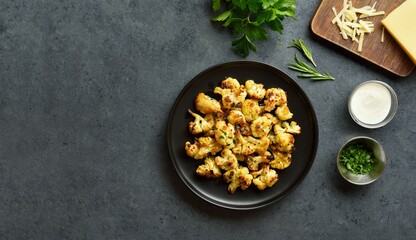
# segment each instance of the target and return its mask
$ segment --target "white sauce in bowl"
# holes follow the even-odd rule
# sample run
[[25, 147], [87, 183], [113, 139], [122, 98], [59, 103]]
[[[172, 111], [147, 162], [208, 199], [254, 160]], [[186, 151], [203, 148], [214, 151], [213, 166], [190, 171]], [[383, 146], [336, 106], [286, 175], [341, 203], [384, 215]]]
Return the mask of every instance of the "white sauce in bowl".
[[353, 114], [358, 120], [364, 123], [369, 124], [376, 124], [381, 122], [386, 119], [390, 111], [392, 103], [391, 95], [388, 89], [384, 86], [380, 84], [374, 82], [370, 82], [363, 85], [356, 89], [351, 97], [350, 103], [350, 107]]

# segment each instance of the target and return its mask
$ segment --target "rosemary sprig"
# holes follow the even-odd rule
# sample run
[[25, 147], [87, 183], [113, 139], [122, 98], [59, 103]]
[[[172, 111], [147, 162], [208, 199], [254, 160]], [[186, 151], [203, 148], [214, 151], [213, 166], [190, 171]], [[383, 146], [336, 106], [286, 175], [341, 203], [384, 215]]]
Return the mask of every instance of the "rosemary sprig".
[[316, 67], [317, 67], [312, 56], [312, 52], [300, 37], [299, 38], [298, 40], [294, 39], [293, 38], [293, 42], [294, 44], [288, 47], [296, 48], [303, 53], [304, 56]]
[[298, 77], [305, 78], [310, 78], [310, 79], [315, 81], [328, 80], [334, 80], [336, 79], [327, 73], [322, 74], [317, 71], [316, 69], [299, 59], [295, 53], [295, 63], [291, 63], [289, 64], [289, 68], [302, 73], [298, 75]]

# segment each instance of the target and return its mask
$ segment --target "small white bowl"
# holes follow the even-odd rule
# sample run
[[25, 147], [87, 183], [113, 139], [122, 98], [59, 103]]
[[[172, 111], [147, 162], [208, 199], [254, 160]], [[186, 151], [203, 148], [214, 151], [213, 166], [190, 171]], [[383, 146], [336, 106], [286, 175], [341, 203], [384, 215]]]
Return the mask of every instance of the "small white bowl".
[[[355, 137], [347, 141], [341, 148], [338, 153], [337, 158], [337, 167], [339, 172], [344, 179], [353, 184], [358, 185], [364, 185], [369, 184], [379, 179], [384, 171], [387, 162], [386, 158], [385, 153], [382, 146], [379, 142], [372, 138], [364, 136], [358, 136], [360, 137]], [[362, 144], [373, 151], [373, 155], [375, 159], [373, 169], [369, 173], [365, 174], [355, 174], [349, 171], [343, 164], [340, 159], [340, 157], [342, 150], [351, 144], [355, 144], [356, 143]]]
[[[394, 117], [397, 111], [398, 107], [398, 101], [397, 96], [394, 90], [387, 84], [381, 81], [374, 80], [370, 80], [362, 83], [357, 86], [350, 95], [348, 102], [348, 109], [351, 116], [354, 121], [361, 126], [367, 128], [371, 129], [378, 128], [384, 126], [391, 121]], [[364, 103], [363, 99], [359, 99], [361, 93], [367, 93], [370, 86], [378, 87], [378, 91], [374, 91], [374, 94], [379, 94], [382, 92], [387, 93], [390, 99], [390, 109], [380, 109], [386, 113], [380, 115], [385, 116], [385, 117], [376, 122], [365, 121], [360, 115], [358, 110]], [[367, 107], [369, 116], [370, 115], [374, 117], [380, 112], [372, 112], [376, 108]], [[381, 102], [380, 100], [376, 100], [373, 102]], [[378, 107], [383, 107], [382, 105]]]

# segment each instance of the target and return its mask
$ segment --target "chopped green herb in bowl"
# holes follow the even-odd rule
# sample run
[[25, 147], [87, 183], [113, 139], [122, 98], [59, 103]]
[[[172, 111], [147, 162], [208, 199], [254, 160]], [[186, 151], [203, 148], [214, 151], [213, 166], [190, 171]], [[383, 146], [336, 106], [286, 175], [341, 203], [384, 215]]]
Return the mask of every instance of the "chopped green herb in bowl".
[[367, 174], [373, 169], [374, 165], [374, 157], [372, 151], [362, 144], [357, 143], [349, 145], [341, 151], [340, 160], [343, 165], [351, 172], [355, 174]]
[[386, 157], [383, 149], [380, 143], [374, 139], [369, 137], [361, 136], [360, 137], [356, 137], [349, 140], [342, 146], [338, 153], [337, 164], [338, 169], [342, 177], [349, 182], [358, 185], [365, 185], [376, 181], [382, 174], [386, 165]]

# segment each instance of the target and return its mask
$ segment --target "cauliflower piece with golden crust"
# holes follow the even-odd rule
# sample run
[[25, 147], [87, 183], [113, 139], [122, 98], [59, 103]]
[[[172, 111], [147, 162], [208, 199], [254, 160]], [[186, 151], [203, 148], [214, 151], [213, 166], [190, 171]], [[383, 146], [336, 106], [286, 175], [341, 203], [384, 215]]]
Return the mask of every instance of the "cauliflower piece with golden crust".
[[203, 93], [199, 93], [195, 99], [195, 106], [198, 111], [204, 114], [207, 114], [219, 112], [222, 113], [221, 104], [216, 99], [209, 97], [211, 96], [206, 95]]
[[232, 170], [230, 170], [224, 173], [223, 176], [226, 182], [229, 183], [228, 190], [230, 193], [234, 193], [239, 187], [243, 190], [247, 189], [251, 184], [253, 179], [253, 176], [249, 173], [249, 169], [240, 165], [236, 168]]
[[294, 148], [294, 145], [295, 139], [293, 135], [289, 133], [283, 132], [279, 132], [281, 133], [276, 134], [276, 141], [277, 149], [283, 152], [292, 152]]
[[206, 136], [214, 137], [214, 132], [213, 128], [215, 125], [215, 124], [218, 120], [219, 119], [215, 117], [216, 113], [211, 113], [213, 114], [207, 114], [204, 116], [204, 120], [213, 127], [207, 131], [203, 132], [205, 137]]
[[244, 87], [240, 85], [240, 84], [236, 79], [232, 78], [229, 77], [221, 82], [220, 87], [216, 87], [213, 92], [222, 96], [221, 102], [224, 109], [226, 109], [241, 108], [242, 104], [244, 101], [247, 95], [247, 93]]
[[256, 152], [256, 146], [253, 144], [247, 141], [242, 135], [240, 131], [238, 130], [237, 130], [235, 135], [237, 140], [237, 142], [232, 150], [234, 154], [244, 155], [248, 155], [252, 154]]
[[287, 96], [285, 91], [279, 88], [268, 88], [265, 95], [266, 100], [264, 101], [265, 107], [264, 106], [265, 111], [271, 112], [272, 110], [281, 105], [287, 103]]
[[279, 124], [275, 124], [273, 127], [273, 134], [268, 134], [270, 140], [271, 138], [271, 142], [276, 146], [271, 146], [274, 148], [280, 150], [278, 151], [287, 152], [292, 152], [294, 148], [295, 139], [292, 133], [289, 132], [297, 132], [299, 131], [300, 134], [300, 126], [298, 129], [298, 126], [296, 122], [292, 123], [294, 125], [290, 125], [290, 124], [286, 122], [282, 122]]
[[237, 125], [237, 129], [240, 131], [241, 135], [247, 136], [251, 136], [252, 135], [250, 125], [248, 124], [246, 125]]
[[252, 135], [250, 125], [246, 120], [244, 115], [240, 110], [234, 109], [230, 111], [228, 116], [227, 118], [228, 122], [235, 125], [237, 129], [241, 132], [242, 135], [248, 136]]
[[211, 114], [207, 114], [204, 116], [204, 120], [210, 124], [210, 125], [214, 126], [218, 118], [215, 116], [218, 114], [212, 113]]
[[234, 146], [235, 126], [230, 123], [227, 124], [226, 122], [221, 120], [216, 123], [215, 126], [214, 134], [215, 138], [218, 143], [226, 148], [233, 148]]
[[207, 131], [211, 130], [214, 125], [214, 123], [210, 121], [208, 121], [197, 113], [195, 113], [189, 109], [188, 108], [188, 112], [196, 119], [194, 121], [190, 121], [188, 124], [189, 131], [193, 134], [196, 135], [205, 132], [209, 132]]
[[275, 168], [281, 170], [286, 168], [290, 166], [291, 162], [291, 153], [286, 152], [282, 152], [276, 149], [272, 151], [273, 156], [273, 160], [269, 163], [272, 168]]
[[247, 136], [249, 137], [246, 137], [248, 143], [252, 144], [255, 148], [255, 152], [256, 152], [261, 155], [262, 154], [264, 154], [267, 150], [269, 146], [270, 142], [269, 138], [266, 136], [263, 137], [259, 139], [255, 138], [251, 136]]
[[274, 115], [268, 112], [267, 112], [262, 115], [266, 117], [272, 122], [273, 125], [280, 123], [280, 120]]
[[235, 109], [232, 110], [231, 109], [227, 117], [228, 122], [234, 125], [238, 124], [242, 126], [244, 126], [248, 124], [243, 113], [239, 110]]
[[293, 117], [293, 113], [290, 110], [287, 104], [282, 104], [281, 106], [277, 107], [275, 113], [278, 118], [283, 121], [290, 119]]
[[248, 96], [253, 99], [260, 100], [262, 100], [264, 97], [266, 93], [266, 91], [263, 84], [258, 84], [256, 83], [252, 80], [247, 80], [245, 83], [245, 87], [247, 91]]
[[259, 190], [263, 190], [267, 187], [271, 187], [279, 180], [278, 175], [275, 170], [271, 169], [270, 169], [269, 165], [265, 165], [262, 169], [256, 172], [253, 172], [251, 173], [254, 178], [252, 181], [254, 185], [256, 185]]
[[273, 131], [275, 135], [279, 134], [280, 133], [286, 132], [286, 130], [283, 126], [282, 128], [281, 122], [278, 123], [274, 125], [273, 126]]
[[215, 162], [213, 156], [210, 156], [206, 158], [205, 157], [204, 164], [199, 165], [197, 169], [196, 168], [196, 172], [199, 176], [203, 176], [209, 178], [218, 178], [222, 176], [221, 170], [220, 169]]
[[244, 114], [246, 121], [251, 122], [257, 118], [261, 112], [261, 109], [259, 105], [257, 100], [251, 99], [247, 99], [243, 102], [242, 107], [242, 113]]
[[240, 89], [240, 84], [237, 79], [229, 77], [227, 78], [221, 82], [220, 86], [223, 88], [225, 88], [235, 90]]
[[267, 151], [270, 141], [268, 137], [267, 136], [263, 137], [260, 139], [255, 138], [251, 136], [242, 136], [240, 132], [236, 130], [236, 136], [237, 142], [232, 150], [234, 154], [248, 155], [252, 154], [256, 152], [261, 155], [262, 154], [263, 154]]
[[262, 155], [255, 156], [253, 155], [249, 155], [247, 158], [246, 163], [248, 168], [252, 171], [258, 171], [259, 169], [259, 165], [262, 165], [270, 162], [270, 160], [273, 156], [272, 155], [269, 151], [267, 151]]
[[222, 107], [225, 109], [241, 108], [242, 104], [244, 101], [246, 97], [247, 93], [244, 91], [240, 91], [240, 89], [233, 90], [231, 89], [217, 87], [214, 89], [214, 93], [219, 94], [222, 96], [221, 101]]
[[250, 127], [251, 129], [252, 134], [254, 137], [261, 138], [265, 136], [267, 136], [271, 129], [273, 124], [273, 121], [266, 116], [260, 116], [253, 121]]
[[301, 132], [301, 127], [296, 123], [298, 122], [292, 121], [291, 120], [290, 124], [287, 122], [282, 122], [281, 125], [285, 130], [287, 132], [293, 134], [300, 134]]
[[214, 138], [210, 137], [201, 137], [197, 139], [196, 139], [194, 143], [192, 145], [188, 140], [185, 144], [185, 148], [187, 155], [195, 159], [202, 159], [206, 157], [211, 154], [211, 155], [215, 155], [217, 153], [222, 150], [222, 147]]
[[226, 171], [234, 169], [238, 166], [238, 162], [237, 158], [232, 152], [230, 149], [225, 149], [221, 151], [221, 155], [216, 157], [215, 158], [215, 162], [219, 168]]

